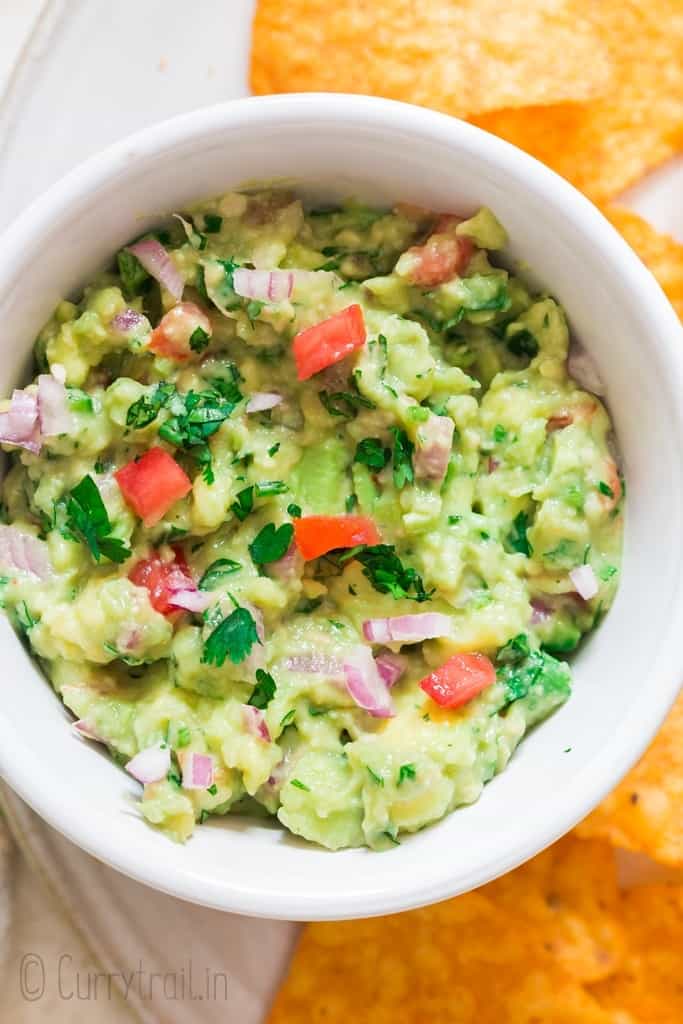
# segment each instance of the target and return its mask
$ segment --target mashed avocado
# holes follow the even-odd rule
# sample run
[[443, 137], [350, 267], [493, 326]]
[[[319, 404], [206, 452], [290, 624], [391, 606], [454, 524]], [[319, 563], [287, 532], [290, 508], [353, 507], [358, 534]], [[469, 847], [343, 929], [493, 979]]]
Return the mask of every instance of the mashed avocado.
[[608, 444], [611, 427], [604, 405], [567, 375], [568, 330], [564, 312], [551, 296], [533, 294], [491, 254], [507, 244], [504, 229], [486, 208], [466, 220], [402, 206], [387, 212], [350, 202], [338, 208], [305, 210], [299, 199], [281, 190], [207, 201], [120, 252], [109, 271], [93, 279], [77, 303], [62, 302], [36, 342], [38, 379], [4, 403], [0, 436], [13, 461], [4, 481], [0, 553], [4, 605], [85, 736], [101, 743], [143, 784], [141, 814], [180, 841], [210, 815], [261, 810], [301, 837], [333, 849], [364, 844], [380, 850], [478, 797], [485, 783], [504, 768], [526, 731], [570, 696], [570, 668], [563, 659], [610, 607], [618, 581], [624, 489]]

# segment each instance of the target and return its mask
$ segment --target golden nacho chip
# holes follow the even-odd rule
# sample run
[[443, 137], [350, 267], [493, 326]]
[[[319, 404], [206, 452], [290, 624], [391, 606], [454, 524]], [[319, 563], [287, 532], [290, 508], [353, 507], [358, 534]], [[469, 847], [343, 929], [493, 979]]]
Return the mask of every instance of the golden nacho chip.
[[260, 0], [254, 22], [250, 85], [255, 93], [326, 91], [374, 94], [427, 106], [461, 117], [503, 107], [585, 100], [604, 93], [611, 73], [606, 47], [586, 18], [592, 0], [420, 0], [387, 0], [381, 4], [363, 0], [288, 0]]
[[475, 119], [480, 126], [516, 144], [549, 165], [596, 201], [609, 200], [652, 168], [683, 148], [683, 4], [678, 0], [600, 0], [592, 5], [591, 16], [598, 32], [610, 48], [614, 70], [611, 88], [605, 96], [585, 104], [573, 103], [520, 110], [504, 110]]
[[674, 307], [683, 322], [683, 245], [671, 236], [657, 232], [649, 223], [636, 214], [623, 208], [611, 205], [604, 208], [603, 212], [631, 246], [640, 258], [655, 276]]
[[[615, 1012], [614, 1020], [635, 1021], [652, 1024], [679, 1024], [683, 1019], [683, 884], [643, 886], [624, 892], [620, 913], [629, 938], [627, 953], [620, 968], [606, 980], [590, 986], [589, 990], [604, 1008]], [[624, 1018], [615, 1015], [626, 1011], [632, 1016]]]
[[607, 979], [624, 959], [624, 940], [615, 916], [619, 901], [613, 852], [607, 844], [585, 842], [569, 836], [512, 873], [476, 891], [435, 906], [385, 918], [311, 925], [305, 930], [286, 981], [275, 1002], [269, 1024], [341, 1024], [350, 1018], [361, 1023], [399, 1021], [404, 1024], [444, 1021], [453, 1024], [483, 1024], [555, 1022], [565, 1024], [615, 1024], [613, 1015], [605, 1013], [583, 985]]
[[578, 835], [585, 838], [598, 838], [607, 840], [616, 846], [646, 854], [665, 864], [683, 867], [683, 694], [681, 694], [660, 732], [641, 760], [596, 810], [577, 827]]

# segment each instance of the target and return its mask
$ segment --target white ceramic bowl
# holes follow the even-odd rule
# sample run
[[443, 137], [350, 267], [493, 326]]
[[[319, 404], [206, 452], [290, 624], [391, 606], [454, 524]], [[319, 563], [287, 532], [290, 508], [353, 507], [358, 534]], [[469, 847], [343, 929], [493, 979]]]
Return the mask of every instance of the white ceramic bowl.
[[231, 817], [203, 827], [186, 846], [177, 846], [146, 825], [134, 810], [135, 783], [96, 749], [74, 737], [65, 712], [5, 620], [0, 621], [3, 669], [0, 709], [0, 771], [9, 784], [52, 825], [89, 852], [139, 880], [180, 897], [222, 909], [261, 916], [306, 919], [366, 916], [422, 905], [470, 889], [516, 866], [567, 831], [611, 789], [645, 748], [677, 693], [681, 674], [683, 437], [683, 331], [655, 281], [599, 212], [567, 183], [515, 148], [471, 126], [419, 108], [364, 97], [307, 95], [237, 101], [174, 119], [112, 147], [69, 174], [19, 218], [0, 244], [0, 321], [2, 325], [0, 393], [5, 394], [28, 373], [33, 336], [60, 298], [75, 291], [127, 240], [186, 203], [256, 179], [290, 179], [319, 201], [354, 195], [378, 202], [409, 201], [439, 210], [470, 210], [483, 203], [493, 208], [511, 233], [511, 253], [537, 270], [538, 281], [565, 305], [574, 331], [595, 356], [606, 382], [629, 485], [623, 577], [614, 608], [574, 661], [575, 691], [570, 701], [524, 741], [506, 771], [487, 786], [480, 800], [379, 855], [362, 849], [331, 853], [292, 838], [280, 828]]

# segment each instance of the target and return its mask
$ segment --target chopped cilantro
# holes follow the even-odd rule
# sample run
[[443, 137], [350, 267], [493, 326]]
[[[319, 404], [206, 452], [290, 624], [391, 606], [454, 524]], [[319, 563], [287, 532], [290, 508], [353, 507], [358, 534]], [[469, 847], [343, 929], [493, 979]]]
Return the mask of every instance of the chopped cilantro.
[[257, 318], [264, 307], [265, 303], [257, 300], [250, 300], [246, 307], [247, 316], [251, 322]]
[[238, 606], [215, 627], [205, 642], [201, 660], [203, 664], [215, 665], [220, 668], [228, 657], [233, 664], [238, 664], [246, 658], [255, 644], [261, 642], [258, 637], [255, 620], [250, 611], [242, 606]]
[[232, 511], [240, 521], [244, 521], [254, 508], [254, 498], [281, 494], [289, 489], [283, 481], [265, 481], [245, 487], [236, 494], [236, 499], [230, 507]]
[[228, 558], [222, 558], [216, 560], [210, 564], [202, 576], [198, 584], [198, 589], [204, 591], [209, 591], [214, 590], [221, 581], [225, 577], [239, 571], [242, 567], [240, 563]]
[[273, 698], [277, 689], [276, 684], [272, 676], [264, 670], [260, 668], [256, 670], [256, 678], [257, 682], [247, 703], [252, 706], [264, 710]]
[[278, 560], [284, 556], [292, 541], [294, 529], [291, 523], [285, 523], [276, 528], [273, 523], [267, 523], [260, 531], [249, 545], [249, 551], [254, 562], [258, 565], [270, 563]]
[[289, 781], [291, 785], [306, 792], [310, 792], [310, 788], [299, 779], [293, 779]]
[[142, 429], [155, 420], [159, 412], [170, 400], [176, 393], [174, 385], [163, 381], [149, 394], [145, 394], [131, 404], [127, 411], [126, 418], [126, 426], [133, 429]]
[[394, 845], [401, 845], [398, 839], [398, 830], [395, 825], [391, 825], [388, 829], [383, 832], [383, 835], [387, 837]]
[[354, 462], [366, 465], [373, 470], [378, 471], [384, 468], [391, 458], [391, 452], [389, 448], [385, 446], [379, 438], [370, 437], [366, 437], [358, 443], [354, 457]]
[[345, 500], [345, 510], [347, 513], [351, 513], [358, 503], [357, 496], [352, 492]]
[[349, 419], [355, 418], [360, 408], [372, 409], [376, 407], [374, 402], [359, 393], [354, 378], [350, 377], [348, 386], [349, 390], [330, 393], [324, 389], [319, 392], [319, 399], [329, 415]]
[[532, 549], [527, 537], [527, 532], [529, 524], [529, 520], [526, 512], [520, 511], [513, 521], [512, 527], [507, 537], [507, 542], [514, 551], [530, 557], [532, 553]]
[[272, 458], [279, 450], [281, 446], [280, 442], [276, 442], [275, 444], [271, 446], [268, 450], [268, 455]]
[[615, 566], [609, 565], [605, 565], [599, 570], [598, 575], [601, 580], [605, 582], [609, 581], [613, 576], [617, 574], [618, 570]]
[[166, 777], [169, 782], [174, 785], [180, 788], [182, 783], [181, 776], [174, 770], [169, 770]]
[[409, 406], [408, 412], [409, 418], [415, 422], [426, 422], [429, 418], [430, 412], [428, 408], [419, 405]]
[[207, 788], [206, 792], [213, 796], [217, 795], [218, 789], [217, 790], [217, 785], [215, 783], [208, 787]]
[[411, 763], [401, 764], [399, 771], [397, 781], [397, 786], [401, 786], [404, 781], [409, 780], [414, 780], [416, 776], [416, 769], [414, 764]]
[[502, 664], [512, 664], [522, 660], [530, 654], [530, 648], [528, 638], [525, 634], [518, 634], [506, 643], [499, 651], [496, 658], [497, 663]]
[[92, 413], [94, 409], [93, 405], [93, 401], [90, 395], [78, 388], [67, 388], [67, 398], [69, 407], [76, 412], [83, 412]]
[[301, 517], [302, 513], [302, 509], [298, 504], [294, 503], [290, 503], [287, 507], [287, 513], [293, 518], [297, 518]]
[[[363, 573], [374, 588], [381, 593], [390, 593], [395, 599], [407, 598], [421, 603], [430, 599], [433, 591], [426, 592], [422, 579], [414, 568], [404, 566], [392, 545], [377, 545], [352, 549], [341, 557], [342, 564], [351, 559], [357, 559], [363, 566]], [[409, 593], [413, 590], [414, 594]]]
[[170, 418], [159, 428], [159, 436], [176, 447], [180, 447], [193, 456], [202, 468], [204, 478], [210, 485], [214, 480], [211, 452], [207, 440], [217, 432], [223, 422], [230, 416], [242, 397], [235, 379], [229, 382], [221, 379], [212, 381], [212, 388], [199, 392], [190, 391], [178, 398], [182, 401], [183, 410]]
[[205, 271], [203, 266], [199, 264], [196, 269], [196, 282], [195, 286], [197, 291], [205, 302], [210, 302], [206, 286], [205, 275]]
[[177, 730], [176, 739], [176, 746], [180, 749], [189, 745], [191, 738], [191, 733], [189, 727], [183, 726]]
[[601, 480], [598, 485], [598, 488], [601, 494], [614, 499], [614, 491], [606, 482]]
[[329, 708], [323, 707], [317, 707], [313, 705], [309, 705], [308, 712], [311, 717], [317, 717], [325, 715], [329, 712]]
[[393, 480], [397, 489], [402, 489], [406, 484], [414, 482], [414, 473], [412, 459], [414, 447], [404, 430], [398, 427], [391, 427], [390, 431], [394, 436], [393, 453]]
[[221, 229], [223, 221], [223, 217], [219, 215], [211, 213], [206, 213], [204, 216], [204, 231], [207, 233], [218, 233]]
[[560, 540], [558, 544], [553, 548], [543, 553], [543, 558], [552, 561], [565, 561], [578, 562], [578, 556], [575, 542], [565, 538]]
[[377, 786], [384, 787], [384, 778], [380, 775], [375, 772], [370, 766], [366, 766], [368, 772]]
[[292, 708], [284, 715], [280, 721], [280, 727], [284, 729], [285, 728], [292, 723], [294, 718], [296, 714], [296, 708]]
[[15, 614], [20, 627], [26, 632], [27, 632], [35, 625], [37, 621], [31, 614], [25, 601], [21, 601], [16, 607]]
[[123, 292], [126, 298], [130, 300], [140, 293], [143, 285], [147, 282], [150, 276], [135, 255], [125, 248], [119, 251], [117, 255], [117, 264]]
[[189, 344], [192, 351], [199, 352], [203, 351], [209, 345], [210, 336], [199, 324], [192, 333], [189, 339]]
[[302, 614], [309, 614], [318, 608], [323, 603], [323, 598], [321, 596], [313, 598], [305, 598], [300, 601], [295, 608], [295, 612]]
[[462, 521], [462, 515], [455, 514], [448, 516], [448, 525], [456, 525]]
[[87, 475], [69, 493], [66, 506], [67, 516], [66, 528], [86, 543], [95, 561], [99, 561], [103, 555], [111, 561], [117, 563], [122, 563], [130, 556], [131, 551], [120, 538], [111, 535], [112, 527], [98, 488], [91, 476]]
[[496, 424], [493, 430], [493, 438], [496, 443], [501, 443], [505, 441], [507, 437], [507, 431], [505, 427], [500, 424]]

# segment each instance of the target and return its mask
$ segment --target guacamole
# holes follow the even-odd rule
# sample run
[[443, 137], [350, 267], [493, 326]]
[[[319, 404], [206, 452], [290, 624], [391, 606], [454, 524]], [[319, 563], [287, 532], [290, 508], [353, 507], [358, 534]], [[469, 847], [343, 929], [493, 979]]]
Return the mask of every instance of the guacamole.
[[569, 332], [563, 308], [504, 267], [505, 230], [487, 208], [467, 218], [405, 206], [377, 210], [354, 202], [309, 210], [287, 190], [266, 190], [205, 201], [123, 248], [75, 301], [62, 301], [37, 338], [37, 379], [3, 403], [0, 438], [12, 461], [3, 486], [0, 564], [4, 607], [75, 720], [76, 741], [99, 743], [141, 784], [141, 814], [176, 840], [186, 840], [199, 822], [230, 812], [273, 815], [292, 833], [332, 849], [364, 845], [381, 850], [480, 796], [484, 784], [505, 767], [522, 737], [570, 696], [571, 671], [565, 658], [609, 609], [619, 578], [624, 486], [610, 447], [611, 421], [599, 397], [582, 389], [568, 373]]

